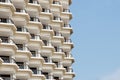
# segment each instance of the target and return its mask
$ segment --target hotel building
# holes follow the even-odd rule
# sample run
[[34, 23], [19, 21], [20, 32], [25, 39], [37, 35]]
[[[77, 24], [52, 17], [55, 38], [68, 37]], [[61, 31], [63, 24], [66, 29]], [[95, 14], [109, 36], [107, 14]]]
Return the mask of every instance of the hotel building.
[[75, 75], [73, 71], [71, 66], [74, 61], [74, 59], [71, 54], [71, 49], [73, 48], [73, 44], [70, 38], [70, 37], [72, 33], [73, 32], [69, 22], [72, 18], [72, 14], [69, 9], [69, 5], [73, 2], [70, 0], [0, 0], [0, 80], [73, 80], [73, 79]]

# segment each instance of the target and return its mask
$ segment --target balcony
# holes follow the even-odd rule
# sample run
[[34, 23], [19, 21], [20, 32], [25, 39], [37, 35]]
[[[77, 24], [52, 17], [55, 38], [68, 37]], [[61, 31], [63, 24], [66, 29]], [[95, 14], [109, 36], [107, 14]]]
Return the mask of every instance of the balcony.
[[19, 26], [18, 31], [16, 31], [16, 32], [13, 37], [14, 37], [14, 42], [17, 43], [22, 43], [22, 44], [26, 43], [30, 40], [30, 36], [29, 32], [26, 32], [28, 31], [24, 28], [20, 28]]
[[42, 9], [40, 5], [37, 0], [29, 0], [29, 4], [28, 2], [26, 9], [27, 11], [30, 16], [39, 16], [40, 13]]
[[61, 32], [64, 37], [70, 37], [73, 32], [72, 28], [70, 24], [64, 24], [63, 28], [62, 26], [62, 31]]
[[42, 41], [43, 40], [41, 40], [39, 35], [33, 35], [35, 36], [31, 35], [31, 38], [29, 42], [28, 43], [28, 48], [33, 50], [37, 50], [41, 48], [42, 45], [44, 45]]
[[14, 15], [15, 7], [14, 8], [13, 4], [11, 4], [11, 0], [0, 0], [0, 6], [2, 6], [0, 9], [0, 15], [1, 13], [0, 17], [4, 17], [7, 18], [12, 17], [13, 13]]
[[72, 19], [72, 12], [71, 14], [70, 9], [63, 9], [63, 12], [61, 14], [61, 18], [64, 20], [68, 19], [66, 20], [70, 21], [68, 20]]
[[53, 34], [53, 30], [51, 26], [46, 24], [41, 24], [43, 25], [42, 28], [41, 34], [41, 38], [46, 39], [50, 39], [54, 33]]

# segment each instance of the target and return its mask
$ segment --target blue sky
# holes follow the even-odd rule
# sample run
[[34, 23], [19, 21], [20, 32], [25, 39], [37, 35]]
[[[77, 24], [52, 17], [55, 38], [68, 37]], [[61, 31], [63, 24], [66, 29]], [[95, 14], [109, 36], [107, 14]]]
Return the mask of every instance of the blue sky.
[[72, 51], [73, 56], [74, 56], [76, 61], [73, 65], [74, 72], [76, 73], [76, 78], [75, 76], [74, 80], [120, 80], [120, 0], [72, 0], [72, 4], [70, 7], [71, 11], [73, 14], [73, 19], [71, 20], [71, 24], [74, 31], [74, 32], [71, 37], [72, 37], [72, 41], [74, 42], [75, 47]]

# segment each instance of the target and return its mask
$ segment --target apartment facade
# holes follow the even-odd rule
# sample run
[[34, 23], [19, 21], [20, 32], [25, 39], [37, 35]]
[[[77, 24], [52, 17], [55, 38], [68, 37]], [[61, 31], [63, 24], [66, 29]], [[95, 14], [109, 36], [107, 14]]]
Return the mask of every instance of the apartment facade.
[[0, 80], [73, 80], [73, 79], [75, 75], [73, 71], [71, 66], [74, 61], [74, 59], [71, 54], [71, 49], [73, 48], [73, 44], [70, 38], [70, 37], [72, 33], [72, 29], [69, 22], [72, 18], [72, 15], [69, 9], [69, 5], [70, 5], [72, 1], [70, 0], [0, 0]]

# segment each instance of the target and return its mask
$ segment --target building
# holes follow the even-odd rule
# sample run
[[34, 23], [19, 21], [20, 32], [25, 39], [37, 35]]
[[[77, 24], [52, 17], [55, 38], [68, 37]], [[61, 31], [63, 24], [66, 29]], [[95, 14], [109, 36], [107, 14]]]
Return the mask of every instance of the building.
[[72, 18], [72, 15], [69, 9], [69, 5], [71, 4], [71, 0], [0, 0], [0, 80], [72, 80], [75, 75], [71, 67], [72, 63], [74, 62], [74, 58], [71, 55], [71, 49], [73, 48], [73, 44], [71, 41], [70, 36], [72, 33], [72, 29], [69, 23], [69, 22]]

